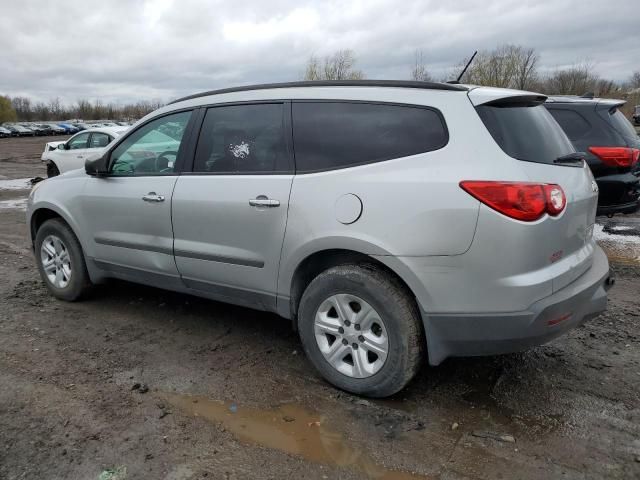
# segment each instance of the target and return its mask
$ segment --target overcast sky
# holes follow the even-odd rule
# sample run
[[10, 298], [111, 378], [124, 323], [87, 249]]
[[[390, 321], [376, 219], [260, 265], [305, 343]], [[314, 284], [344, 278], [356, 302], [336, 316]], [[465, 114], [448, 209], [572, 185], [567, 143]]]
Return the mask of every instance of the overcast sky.
[[81, 98], [120, 102], [155, 98], [167, 101], [179, 96], [220, 87], [301, 79], [310, 54], [321, 56], [343, 48], [352, 49], [368, 78], [407, 79], [416, 49], [422, 50], [430, 72], [439, 78], [476, 49], [490, 49], [507, 42], [536, 48], [541, 56], [541, 70], [552, 70], [582, 60], [590, 61], [600, 75], [622, 81], [640, 67], [640, 0], [483, 0], [479, 1], [373, 0], [317, 1], [305, 0], [155, 0], [141, 1], [119, 0], [100, 1], [0, 0], [0, 94], [28, 96], [37, 101], [59, 96], [66, 104]]

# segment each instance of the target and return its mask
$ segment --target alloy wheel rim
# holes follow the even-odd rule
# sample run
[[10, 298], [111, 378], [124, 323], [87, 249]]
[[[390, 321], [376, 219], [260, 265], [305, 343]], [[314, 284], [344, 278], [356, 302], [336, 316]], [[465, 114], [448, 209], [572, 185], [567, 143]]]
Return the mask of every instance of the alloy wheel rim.
[[337, 371], [351, 378], [367, 378], [377, 373], [383, 366], [387, 358], [389, 349], [389, 342], [386, 328], [380, 316], [372, 306], [357, 296], [348, 294], [335, 294], [323, 301], [316, 312], [314, 323], [314, 331], [317, 344], [326, 361]]
[[41, 247], [41, 262], [45, 275], [50, 283], [57, 288], [65, 288], [70, 282], [72, 274], [71, 261], [68, 249], [62, 240], [55, 235], [49, 235], [43, 241]]

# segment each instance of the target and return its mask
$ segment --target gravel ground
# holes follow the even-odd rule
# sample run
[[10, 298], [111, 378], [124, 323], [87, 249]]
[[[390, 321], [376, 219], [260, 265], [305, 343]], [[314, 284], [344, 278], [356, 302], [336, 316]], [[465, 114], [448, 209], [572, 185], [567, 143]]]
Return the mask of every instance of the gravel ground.
[[23, 207], [28, 190], [9, 180], [45, 175], [39, 156], [46, 138], [0, 140], [0, 274], [4, 280], [0, 284], [0, 479], [191, 479], [210, 478], [393, 479], [416, 478], [461, 479], [606, 479], [640, 478], [640, 237], [619, 233], [640, 226], [639, 218], [604, 220], [595, 232], [610, 254], [617, 277], [607, 313], [547, 345], [518, 354], [482, 358], [451, 359], [436, 368], [425, 366], [411, 386], [394, 398], [379, 401], [365, 400], [337, 391], [315, 375], [288, 323], [273, 315], [159, 290], [115, 281], [97, 289], [88, 301], [66, 304], [49, 296], [39, 279], [28, 243]]

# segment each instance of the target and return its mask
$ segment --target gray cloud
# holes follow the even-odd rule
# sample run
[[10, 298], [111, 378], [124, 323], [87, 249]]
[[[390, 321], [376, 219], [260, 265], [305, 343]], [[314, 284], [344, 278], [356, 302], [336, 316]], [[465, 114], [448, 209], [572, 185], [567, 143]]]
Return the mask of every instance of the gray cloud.
[[66, 103], [81, 98], [115, 102], [156, 98], [166, 100], [203, 90], [241, 84], [300, 79], [309, 55], [323, 55], [344, 47], [356, 51], [359, 67], [371, 78], [408, 78], [415, 49], [423, 51], [431, 73], [441, 77], [475, 49], [490, 49], [501, 43], [515, 43], [536, 48], [541, 56], [541, 70], [551, 70], [587, 59], [603, 77], [622, 80], [640, 67], [640, 44], [637, 40], [640, 17], [635, 0], [586, 1], [574, 0], [536, 1], [510, 0], [440, 2], [419, 0], [318, 1], [302, 0], [245, 0], [223, 1], [191, 0], [150, 0], [135, 3], [126, 0], [53, 2], [34, 0], [27, 2], [6, 1], [0, 34], [0, 94], [25, 95], [41, 101], [58, 96]]

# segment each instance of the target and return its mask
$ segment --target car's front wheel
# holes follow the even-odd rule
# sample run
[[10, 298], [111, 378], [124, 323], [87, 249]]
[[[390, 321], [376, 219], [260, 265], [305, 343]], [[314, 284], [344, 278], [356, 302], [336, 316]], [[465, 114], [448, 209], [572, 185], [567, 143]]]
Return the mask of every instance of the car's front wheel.
[[38, 229], [35, 240], [35, 254], [39, 272], [49, 292], [56, 298], [67, 301], [76, 301], [86, 294], [91, 286], [81, 246], [74, 233], [64, 221], [56, 218], [48, 220]]
[[329, 269], [317, 276], [306, 289], [300, 302], [298, 318], [299, 333], [306, 354], [323, 377], [337, 387], [353, 393], [374, 397], [385, 397], [393, 394], [404, 388], [417, 372], [422, 358], [424, 343], [420, 318], [415, 301], [400, 281], [374, 265], [341, 265]]

